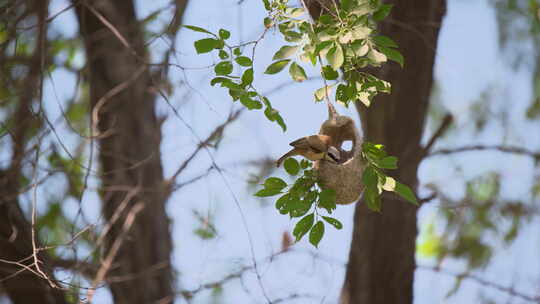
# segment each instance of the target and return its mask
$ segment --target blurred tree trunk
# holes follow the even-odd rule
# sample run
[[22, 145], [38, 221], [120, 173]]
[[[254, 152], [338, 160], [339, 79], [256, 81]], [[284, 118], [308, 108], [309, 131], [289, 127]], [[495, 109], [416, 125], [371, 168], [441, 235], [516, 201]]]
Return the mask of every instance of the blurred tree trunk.
[[[380, 94], [367, 110], [361, 103], [357, 103], [357, 108], [360, 113], [365, 140], [385, 145], [389, 154], [399, 157], [399, 169], [392, 173], [399, 180], [415, 189], [418, 185], [417, 170], [424, 152], [421, 142], [433, 80], [433, 70], [439, 31], [446, 8], [446, 0], [423, 0], [419, 1], [393, 0], [384, 2], [394, 4], [391, 15], [379, 25], [380, 33], [395, 40], [405, 58], [405, 65], [403, 69], [396, 63], [385, 64], [381, 69], [374, 70], [375, 75], [392, 83], [392, 94]], [[342, 303], [396, 304], [403, 303], [413, 303], [413, 287], [415, 267], [415, 245], [417, 233], [417, 214], [418, 208], [393, 196], [384, 196], [381, 213], [372, 212], [362, 203], [357, 204], [354, 219], [355, 224], [344, 286], [342, 292]]]
[[[148, 65], [144, 62], [148, 56], [144, 44], [142, 30], [136, 16], [133, 1], [115, 1], [97, 0], [84, 2], [74, 1], [81, 34], [85, 43], [93, 120], [97, 124], [99, 132], [99, 155], [102, 186], [103, 214], [106, 220], [112, 224], [112, 229], [106, 236], [104, 255], [108, 254], [113, 244], [121, 235], [122, 227], [131, 208], [141, 201], [145, 207], [137, 216], [126, 238], [120, 241], [121, 246], [106, 277], [116, 304], [153, 303], [160, 300], [164, 303], [172, 303], [174, 296], [174, 276], [170, 258], [172, 251], [171, 233], [165, 208], [168, 192], [162, 169], [160, 148], [161, 134], [160, 124], [156, 116], [155, 105], [156, 98]], [[127, 207], [120, 210], [123, 200], [129, 201]], [[121, 216], [117, 220], [113, 220], [115, 212], [120, 212]]]
[[[35, 255], [39, 261], [39, 268], [48, 279], [43, 278], [36, 274], [34, 251], [32, 240], [32, 227], [21, 208], [18, 197], [21, 193], [22, 170], [25, 158], [33, 158], [28, 151], [28, 142], [32, 139], [32, 135], [40, 126], [40, 113], [34, 113], [31, 108], [39, 96], [42, 88], [42, 65], [47, 49], [47, 25], [46, 20], [48, 9], [48, 1], [28, 1], [22, 5], [27, 9], [27, 18], [37, 17], [37, 37], [32, 55], [28, 57], [27, 66], [28, 71], [22, 83], [18, 96], [14, 118], [17, 123], [11, 127], [9, 132], [12, 142], [11, 160], [8, 168], [0, 171], [0, 286], [14, 304], [40, 303], [49, 304], [57, 304], [66, 303], [63, 292], [59, 289], [50, 267], [49, 258], [45, 251], [38, 251]], [[6, 26], [10, 18], [16, 18], [12, 15], [6, 18]], [[36, 239], [36, 247], [40, 246], [39, 240]], [[21, 267], [28, 267], [31, 271], [25, 270]], [[5, 73], [10, 73], [8, 67], [1, 67], [8, 69]], [[11, 76], [5, 75], [6, 79]]]

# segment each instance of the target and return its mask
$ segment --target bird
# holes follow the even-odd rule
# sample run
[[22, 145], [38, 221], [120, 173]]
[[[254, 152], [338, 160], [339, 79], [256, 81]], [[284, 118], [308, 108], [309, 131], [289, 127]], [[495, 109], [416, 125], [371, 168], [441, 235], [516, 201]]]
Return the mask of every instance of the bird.
[[297, 155], [300, 155], [312, 161], [319, 160], [326, 160], [334, 163], [338, 163], [340, 159], [340, 153], [338, 149], [330, 145], [331, 141], [331, 137], [326, 135], [313, 135], [300, 138], [290, 143], [293, 149], [285, 154], [277, 160], [276, 164], [278, 168], [282, 162], [289, 157]]

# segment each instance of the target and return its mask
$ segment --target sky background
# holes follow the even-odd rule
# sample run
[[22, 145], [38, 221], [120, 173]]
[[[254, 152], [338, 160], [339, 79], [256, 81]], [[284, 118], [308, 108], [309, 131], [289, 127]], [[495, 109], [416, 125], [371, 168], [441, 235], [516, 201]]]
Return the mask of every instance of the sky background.
[[[268, 96], [287, 123], [288, 130], [285, 134], [277, 125], [266, 120], [261, 111], [245, 111], [237, 121], [228, 127], [219, 150], [210, 150], [218, 165], [224, 169], [225, 180], [215, 172], [197, 182], [174, 193], [167, 205], [172, 222], [174, 248], [173, 261], [178, 272], [178, 289], [195, 289], [201, 284], [218, 280], [257, 259], [264, 288], [271, 299], [297, 294], [310, 294], [316, 298], [294, 300], [287, 303], [336, 303], [343, 282], [352, 230], [354, 205], [338, 207], [334, 214], [345, 227], [339, 232], [329, 226], [317, 251], [305, 239], [294, 246], [294, 252], [281, 255], [270, 262], [265, 259], [280, 250], [282, 233], [293, 229], [295, 223], [273, 209], [273, 199], [263, 200], [253, 198], [254, 188], [249, 188], [247, 182], [256, 169], [244, 163], [266, 157], [276, 159], [287, 150], [289, 142], [303, 136], [316, 133], [327, 115], [324, 103], [314, 104], [313, 91], [324, 84], [317, 80], [288, 86], [279, 90], [273, 88], [290, 81], [286, 72], [273, 77], [261, 74], [283, 42], [277, 33], [269, 33], [257, 48], [255, 64], [255, 85], [262, 92], [271, 92]], [[536, 124], [524, 120], [526, 108], [531, 98], [530, 76], [532, 71], [526, 66], [514, 71], [499, 48], [495, 11], [488, 1], [448, 0], [448, 10], [441, 32], [436, 56], [435, 79], [438, 87], [437, 106], [452, 113], [455, 119], [455, 127], [435, 147], [457, 147], [469, 144], [513, 144], [540, 151], [540, 133]], [[166, 177], [171, 176], [199, 141], [226, 119], [233, 105], [225, 90], [209, 86], [212, 69], [205, 68], [218, 61], [215, 55], [196, 55], [192, 42], [206, 37], [202, 34], [183, 29], [176, 40], [177, 52], [173, 61], [187, 69], [172, 69], [172, 82], [176, 87], [171, 102], [192, 129], [186, 127], [163, 100], [158, 100], [158, 114], [169, 116], [163, 127], [162, 157]], [[439, 186], [447, 196], [457, 199], [465, 193], [465, 180], [495, 170], [502, 174], [502, 193], [504, 198], [529, 200], [533, 178], [533, 161], [527, 157], [491, 152], [474, 152], [458, 155], [434, 157], [424, 160], [419, 170], [421, 185], [432, 183]], [[486, 279], [532, 295], [539, 294], [540, 254], [540, 227], [537, 220], [526, 227], [513, 245], [507, 248], [495, 239], [487, 237], [496, 247], [496, 254], [487, 268], [477, 274]], [[253, 40], [263, 32], [262, 19], [266, 15], [261, 1], [244, 1], [241, 6], [234, 0], [190, 1], [183, 24], [201, 26], [215, 32], [222, 27], [231, 31], [233, 41]], [[455, 282], [454, 277], [428, 270], [418, 269], [415, 278], [415, 303], [477, 303], [483, 294], [498, 303], [527, 303], [496, 290], [465, 280], [456, 294], [449, 298], [444, 297]], [[49, 117], [56, 121], [68, 147], [73, 148], [77, 138], [61, 120], [60, 105], [73, 96], [74, 80], [70, 73], [57, 69], [46, 82], [45, 97]], [[264, 303], [254, 272], [248, 271], [241, 278], [225, 285], [220, 303]], [[474, 116], [470, 106], [486, 91], [490, 94], [490, 116], [506, 118], [509, 127], [505, 128], [497, 118], [480, 133], [474, 133]], [[440, 213], [442, 206], [435, 200], [420, 209], [418, 225], [421, 233], [430, 222], [440, 231], [445, 228]], [[73, 12], [69, 10], [55, 19], [49, 34], [76, 35], [78, 28]], [[201, 225], [193, 214], [193, 210], [213, 218], [218, 234], [213, 240], [201, 240], [192, 231]], [[185, 181], [206, 171], [212, 163], [207, 152], [198, 155], [178, 181]], [[83, 210], [90, 220], [99, 221], [99, 200], [95, 191], [88, 191], [83, 198]], [[161, 1], [137, 1], [137, 14], [141, 19], [168, 2]], [[154, 62], [168, 45], [165, 41], [157, 39], [150, 47]], [[46, 198], [54, 194], [54, 189], [63, 185], [63, 181], [53, 181], [40, 202], [40, 211], [46, 210]], [[443, 268], [455, 272], [464, 271], [465, 263], [452, 260], [442, 263]], [[170, 19], [171, 13], [168, 9], [151, 26], [151, 30], [160, 30]], [[110, 303], [110, 295], [105, 288], [96, 293], [95, 303]], [[69, 5], [67, 1], [52, 0], [50, 15]], [[202, 292], [192, 303], [211, 303], [211, 292]], [[66, 201], [66, 214], [74, 216], [77, 210], [76, 201]], [[358, 121], [356, 111], [339, 106], [338, 111]], [[418, 265], [434, 265], [434, 259], [418, 256]], [[439, 125], [429, 120], [425, 137]], [[430, 194], [424, 186], [419, 189], [420, 197]], [[93, 178], [89, 187], [96, 189], [100, 184]], [[272, 175], [287, 178], [281, 169]], [[316, 70], [307, 68], [308, 76], [317, 74]], [[78, 54], [78, 62], [83, 63], [83, 54]], [[176, 303], [186, 303], [179, 297]]]

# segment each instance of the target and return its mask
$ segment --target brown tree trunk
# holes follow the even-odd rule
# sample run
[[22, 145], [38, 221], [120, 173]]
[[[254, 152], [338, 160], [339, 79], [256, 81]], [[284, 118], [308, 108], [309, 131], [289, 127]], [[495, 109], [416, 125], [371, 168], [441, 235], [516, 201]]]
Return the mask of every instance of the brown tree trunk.
[[[360, 113], [365, 140], [384, 144], [391, 155], [396, 155], [400, 161], [398, 170], [392, 174], [399, 180], [415, 189], [418, 184], [417, 169], [423, 155], [421, 141], [433, 80], [433, 68], [439, 31], [446, 8], [446, 0], [394, 0], [385, 2], [395, 4], [390, 17], [380, 25], [380, 33], [397, 41], [405, 58], [405, 66], [402, 70], [397, 63], [389, 63], [374, 73], [392, 84], [392, 93], [388, 95], [379, 95], [367, 111], [359, 102], [357, 106]], [[362, 201], [357, 204], [354, 220], [355, 224], [344, 286], [342, 292], [341, 302], [353, 304], [388, 304], [413, 303], [413, 286], [415, 267], [415, 244], [417, 233], [417, 214], [418, 208], [393, 196], [384, 196], [381, 213], [371, 212]]]
[[[42, 303], [47, 304], [57, 304], [66, 303], [63, 292], [59, 287], [52, 273], [47, 253], [43, 251], [34, 251], [32, 240], [32, 226], [26, 218], [19, 204], [19, 198], [21, 187], [23, 160], [31, 156], [26, 155], [27, 143], [31, 138], [31, 134], [39, 125], [39, 113], [32, 113], [31, 108], [36, 99], [40, 95], [42, 84], [42, 65], [46, 51], [46, 43], [47, 25], [46, 20], [48, 9], [48, 1], [28, 1], [25, 5], [29, 12], [37, 17], [37, 37], [35, 46], [32, 56], [28, 62], [28, 73], [18, 94], [17, 107], [13, 117], [17, 123], [9, 130], [12, 142], [11, 162], [8, 168], [0, 171], [0, 286], [14, 304]], [[40, 274], [37, 273], [36, 262], [36, 256], [39, 263]], [[39, 240], [36, 239], [36, 248], [39, 248]], [[41, 277], [44, 273], [46, 279]]]
[[[107, 234], [104, 255], [109, 253], [111, 247], [121, 234], [122, 226], [131, 207], [141, 201], [145, 207], [139, 214], [114, 259], [112, 267], [106, 276], [116, 304], [152, 303], [159, 300], [163, 303], [171, 303], [174, 297], [174, 277], [170, 259], [172, 247], [169, 223], [165, 208], [168, 193], [163, 174], [160, 153], [161, 130], [155, 111], [155, 99], [150, 72], [144, 60], [148, 58], [143, 39], [143, 34], [136, 18], [133, 1], [119, 1], [98, 0], [84, 2], [74, 1], [81, 33], [85, 42], [93, 119], [99, 129], [99, 155], [102, 177], [103, 215], [108, 222], [112, 222], [112, 230]], [[119, 208], [124, 200], [130, 200], [123, 212]], [[116, 220], [111, 220], [117, 210], [122, 215]], [[128, 192], [137, 193], [130, 198]]]

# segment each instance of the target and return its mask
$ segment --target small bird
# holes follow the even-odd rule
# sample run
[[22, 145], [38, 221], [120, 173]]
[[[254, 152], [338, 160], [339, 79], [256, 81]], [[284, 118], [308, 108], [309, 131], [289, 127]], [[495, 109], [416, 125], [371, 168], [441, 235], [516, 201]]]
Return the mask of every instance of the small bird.
[[290, 143], [290, 146], [295, 147], [291, 150], [278, 159], [276, 163], [278, 168], [282, 162], [289, 157], [297, 155], [300, 155], [312, 161], [319, 160], [326, 160], [331, 162], [336, 163], [340, 160], [340, 154], [339, 150], [332, 146], [330, 146], [331, 139], [330, 136], [324, 135], [313, 135], [301, 138]]

